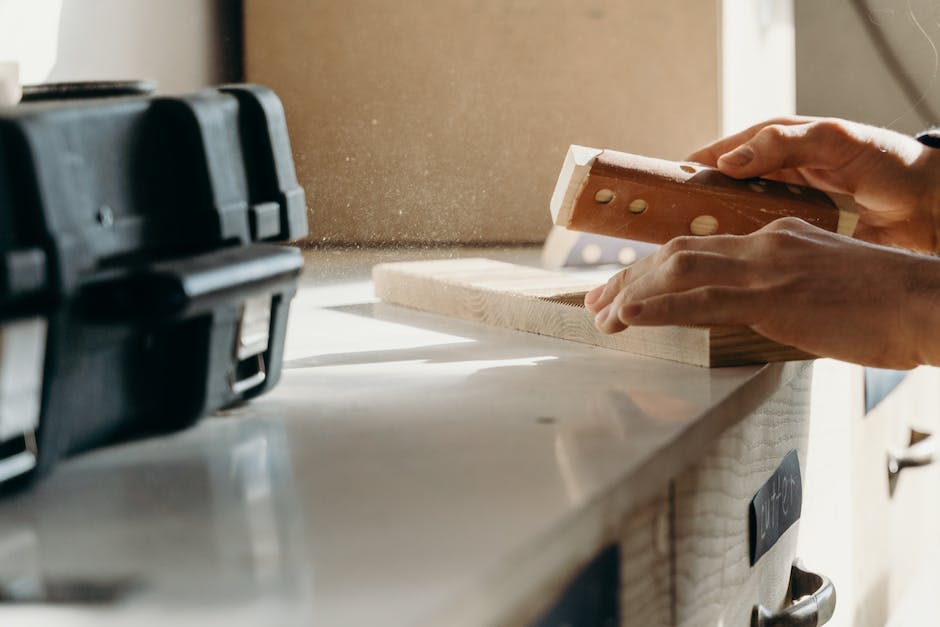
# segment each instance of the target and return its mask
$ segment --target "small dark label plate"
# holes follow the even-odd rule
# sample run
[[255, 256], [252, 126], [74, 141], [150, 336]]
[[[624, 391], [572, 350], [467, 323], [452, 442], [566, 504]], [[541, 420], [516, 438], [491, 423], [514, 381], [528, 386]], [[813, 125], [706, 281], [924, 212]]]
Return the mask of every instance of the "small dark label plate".
[[773, 474], [754, 496], [749, 506], [750, 562], [752, 566], [770, 549], [790, 526], [800, 518], [802, 502], [802, 484], [798, 454], [796, 450], [792, 450], [784, 458]]

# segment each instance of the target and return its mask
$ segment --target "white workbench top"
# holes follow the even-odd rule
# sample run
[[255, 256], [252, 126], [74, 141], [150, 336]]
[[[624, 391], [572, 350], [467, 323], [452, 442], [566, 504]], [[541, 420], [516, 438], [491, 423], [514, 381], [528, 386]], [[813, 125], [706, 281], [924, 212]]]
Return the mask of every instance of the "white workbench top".
[[[541, 584], [583, 562], [597, 547], [605, 521], [664, 488], [668, 477], [695, 460], [709, 441], [763, 401], [796, 370], [797, 364], [707, 370], [418, 312], [374, 302], [367, 273], [373, 263], [395, 259], [447, 257], [456, 253], [442, 249], [406, 252], [339, 250], [310, 252], [300, 292], [293, 303], [282, 382], [272, 393], [176, 435], [113, 447], [69, 460], [33, 489], [0, 501], [0, 582], [16, 581], [19, 590], [66, 599], [96, 593], [103, 603], [0, 606], [0, 625], [383, 625], [483, 625], [498, 618]], [[460, 254], [537, 263], [536, 250], [460, 250]]]

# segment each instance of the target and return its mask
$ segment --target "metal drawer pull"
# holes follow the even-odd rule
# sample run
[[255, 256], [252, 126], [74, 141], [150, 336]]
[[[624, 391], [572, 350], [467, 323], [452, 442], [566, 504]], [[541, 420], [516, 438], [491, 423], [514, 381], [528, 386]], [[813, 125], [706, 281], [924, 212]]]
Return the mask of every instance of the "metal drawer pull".
[[796, 560], [791, 568], [790, 583], [790, 593], [795, 602], [787, 608], [777, 611], [772, 611], [761, 605], [754, 606], [751, 617], [751, 627], [815, 627], [827, 623], [833, 615], [836, 604], [836, 593], [833, 584], [827, 577], [804, 570], [801, 560]]
[[938, 459], [938, 452], [937, 439], [932, 434], [911, 429], [909, 446], [900, 450], [889, 450], [887, 456], [887, 465], [889, 484], [889, 493], [893, 495], [899, 475], [903, 469], [927, 466], [932, 464]]
[[897, 476], [905, 468], [920, 467], [930, 465], [936, 461], [938, 451], [937, 442], [931, 434], [911, 429], [910, 442], [909, 446], [901, 450], [888, 451], [888, 467], [889, 477]]

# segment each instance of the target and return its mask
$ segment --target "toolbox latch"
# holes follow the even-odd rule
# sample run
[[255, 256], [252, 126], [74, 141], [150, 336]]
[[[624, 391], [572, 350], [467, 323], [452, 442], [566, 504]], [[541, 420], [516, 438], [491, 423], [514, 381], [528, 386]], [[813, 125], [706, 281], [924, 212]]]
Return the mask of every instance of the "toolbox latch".
[[240, 394], [263, 383], [266, 378], [266, 369], [263, 357], [269, 348], [272, 300], [270, 294], [247, 299], [242, 307], [242, 312], [238, 327], [235, 345], [236, 366], [231, 378], [231, 387], [235, 393]]
[[0, 483], [30, 471], [36, 466], [38, 454], [35, 433], [39, 425], [47, 327], [47, 320], [42, 316], [0, 323]]
[[5, 255], [0, 255], [0, 293], [11, 300], [34, 294], [46, 286], [46, 253], [37, 247], [32, 249], [7, 251]]

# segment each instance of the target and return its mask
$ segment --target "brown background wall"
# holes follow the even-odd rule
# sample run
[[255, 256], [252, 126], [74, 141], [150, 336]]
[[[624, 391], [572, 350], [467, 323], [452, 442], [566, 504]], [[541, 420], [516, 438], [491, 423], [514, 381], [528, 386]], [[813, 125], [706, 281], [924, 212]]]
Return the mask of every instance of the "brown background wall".
[[720, 1], [671, 0], [455, 0], [436, 2], [417, 0], [245, 0], [246, 79], [277, 89], [286, 107], [300, 180], [307, 189], [311, 207], [311, 240], [336, 243], [541, 241], [549, 230], [548, 200], [569, 143], [611, 147], [676, 159], [719, 133]]
[[[790, 11], [789, 0], [662, 1], [502, 0], [385, 3], [374, 0], [246, 0], [249, 78], [277, 86], [288, 106], [299, 166], [312, 199], [313, 238], [333, 241], [446, 240], [464, 237], [541, 238], [547, 229], [545, 205], [565, 145], [572, 142], [592, 143], [677, 158], [699, 143], [773, 112], [775, 97], [736, 113], [745, 95], [767, 94], [767, 51], [782, 52], [768, 39], [756, 54], [742, 55], [728, 47], [727, 31], [720, 36], [719, 11], [765, 15]], [[84, 0], [62, 3], [58, 60], [49, 79], [157, 77], [164, 91], [180, 91], [240, 77], [240, 0]], [[850, 0], [795, 0], [797, 108], [802, 113], [846, 116], [911, 132], [940, 122], [913, 105], [878, 55]], [[881, 31], [930, 110], [940, 111], [935, 45], [940, 47], [940, 2], [932, 0], [868, 0], [869, 18]], [[756, 71], [737, 71], [739, 89], [722, 103], [721, 91], [737, 84], [718, 69], [721, 53], [752, 60]], [[759, 20], [745, 27], [748, 36], [772, 37]]]

